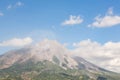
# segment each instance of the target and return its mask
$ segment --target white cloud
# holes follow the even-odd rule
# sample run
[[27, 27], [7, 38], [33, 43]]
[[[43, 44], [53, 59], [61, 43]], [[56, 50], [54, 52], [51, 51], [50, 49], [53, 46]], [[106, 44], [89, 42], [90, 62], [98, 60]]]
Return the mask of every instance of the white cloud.
[[0, 16], [4, 16], [5, 15], [1, 12], [0, 11]]
[[12, 5], [13, 4], [9, 4], [7, 7], [7, 9], [11, 9], [23, 6], [25, 4], [23, 3], [19, 1], [20, 2], [16, 2], [16, 3]]
[[69, 20], [65, 20], [62, 24], [63, 25], [71, 25], [80, 24], [84, 21], [83, 20], [80, 16], [76, 16], [70, 15]]
[[101, 44], [97, 42], [89, 40], [84, 40], [78, 43], [74, 43], [73, 45], [77, 48], [74, 50], [73, 51], [75, 54], [72, 55], [77, 55], [84, 58], [89, 61], [97, 65], [109, 70], [117, 72], [120, 72], [120, 42], [108, 42], [104, 44]]
[[113, 14], [113, 9], [111, 8], [109, 8], [107, 14], [104, 16], [103, 17], [99, 16], [95, 17], [95, 21], [91, 24], [87, 26], [92, 27], [97, 27], [101, 28], [106, 27], [110, 27], [120, 24], [120, 16], [118, 15]]
[[27, 37], [22, 39], [18, 38], [14, 38], [6, 41], [1, 42], [0, 45], [1, 46], [7, 46], [20, 47], [31, 44], [33, 40], [29, 37]]

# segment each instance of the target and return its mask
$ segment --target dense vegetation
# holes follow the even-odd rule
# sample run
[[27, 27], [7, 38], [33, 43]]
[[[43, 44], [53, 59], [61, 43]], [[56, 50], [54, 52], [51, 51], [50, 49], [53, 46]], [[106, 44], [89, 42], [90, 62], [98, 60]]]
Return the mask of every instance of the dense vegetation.
[[[101, 80], [119, 80], [120, 76], [119, 78], [118, 76], [114, 74], [111, 77], [111, 74], [106, 74], [96, 73], [92, 73], [84, 70], [70, 69], [64, 69], [59, 66], [56, 64], [54, 64], [48, 61], [39, 62], [35, 63], [36, 62], [28, 61], [30, 62], [20, 64], [16, 64], [12, 66], [11, 67], [6, 69], [0, 70], [0, 80], [98, 80], [96, 79]], [[57, 62], [60, 62], [55, 58], [53, 59]]]

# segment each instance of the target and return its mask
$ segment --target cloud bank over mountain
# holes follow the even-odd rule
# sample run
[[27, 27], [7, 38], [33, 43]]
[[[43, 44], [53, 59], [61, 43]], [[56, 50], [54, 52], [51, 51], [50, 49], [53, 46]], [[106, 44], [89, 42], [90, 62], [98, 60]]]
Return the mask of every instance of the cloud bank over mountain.
[[73, 50], [74, 54], [72, 55], [77, 55], [82, 57], [91, 62], [97, 65], [110, 70], [120, 72], [120, 42], [107, 42], [103, 44], [101, 44], [95, 41], [91, 41], [89, 38], [88, 40], [84, 40], [77, 43], [74, 43], [73, 46], [77, 47]]

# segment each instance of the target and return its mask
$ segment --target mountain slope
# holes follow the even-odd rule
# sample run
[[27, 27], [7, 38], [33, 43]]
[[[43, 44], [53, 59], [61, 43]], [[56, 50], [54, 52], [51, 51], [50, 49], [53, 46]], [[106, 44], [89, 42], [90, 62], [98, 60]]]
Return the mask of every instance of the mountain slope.
[[45, 40], [35, 45], [23, 48], [18, 50], [10, 51], [0, 56], [0, 80], [89, 80], [96, 80], [97, 78], [101, 78], [98, 80], [107, 80], [107, 79], [112, 80], [116, 80], [120, 79], [119, 74], [108, 71], [97, 66], [87, 61], [80, 57], [74, 56], [75, 57], [68, 55], [72, 52], [68, 50], [63, 46], [56, 41], [49, 40]]
[[[52, 62], [54, 63], [58, 63], [61, 67], [62, 65], [67, 63], [67, 66], [70, 68], [76, 68], [74, 67], [78, 64], [67, 54], [71, 52], [69, 51], [63, 46], [57, 42], [56, 41], [44, 40], [44, 41], [39, 43], [39, 44], [29, 47], [28, 47], [18, 50], [8, 52], [4, 55], [0, 56], [0, 69], [8, 68], [9, 67], [16, 63], [23, 63], [27, 61], [31, 60], [35, 62], [47, 60]], [[55, 61], [55, 57], [58, 61], [58, 62]], [[67, 62], [66, 60], [67, 58]]]

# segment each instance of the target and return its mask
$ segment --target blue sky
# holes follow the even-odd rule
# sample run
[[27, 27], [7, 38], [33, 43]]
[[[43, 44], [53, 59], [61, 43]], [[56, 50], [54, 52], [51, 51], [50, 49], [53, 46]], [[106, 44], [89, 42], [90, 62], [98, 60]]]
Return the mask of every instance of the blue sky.
[[[37, 1], [29, 0], [0, 0], [0, 54], [2, 54], [7, 51], [12, 49], [21, 47], [29, 44], [38, 42], [46, 38], [50, 39], [54, 39], [60, 42], [61, 43], [66, 43], [68, 48], [72, 48], [77, 45], [77, 51], [82, 50], [78, 48], [82, 46], [86, 48], [85, 46], [95, 46], [97, 47], [96, 51], [104, 50], [103, 53], [104, 52], [109, 49], [112, 52], [108, 55], [114, 54], [114, 50], [120, 51], [120, 35], [119, 37], [120, 31], [120, 0], [59, 0], [61, 1], [55, 0], [35, 0]], [[111, 57], [113, 58], [109, 61], [111, 66], [111, 63], [119, 62], [120, 61], [119, 56], [120, 58], [120, 54], [116, 53], [117, 57]], [[92, 57], [97, 54], [93, 52], [91, 52], [93, 56], [91, 56], [91, 58], [89, 58], [83, 55], [82, 57], [86, 58], [87, 59], [92, 61], [90, 62], [97, 63], [94, 57]], [[115, 67], [117, 65], [115, 64], [111, 67], [108, 68], [111, 70], [118, 69], [119, 71], [120, 64]], [[104, 65], [99, 65], [103, 67], [108, 67]], [[101, 55], [105, 57], [104, 53]], [[113, 46], [116, 49], [112, 49]], [[108, 63], [107, 60], [105, 64]], [[102, 56], [97, 56], [97, 57], [101, 57]], [[109, 53], [109, 50], [108, 52], [105, 53]]]
[[[67, 1], [62, 0], [60, 1], [52, 0], [50, 1], [46, 0], [42, 1], [24, 0], [1, 0], [0, 3], [0, 13], [4, 14], [0, 16], [0, 42], [1, 42], [14, 38], [21, 38], [30, 37], [34, 39], [34, 41], [38, 41], [44, 38], [56, 39], [62, 43], [66, 43], [65, 42], [69, 43], [78, 42], [82, 40], [89, 39], [102, 43], [102, 44], [108, 41], [120, 41], [120, 36], [119, 38], [120, 31], [119, 22], [117, 25], [113, 25], [110, 27], [88, 27], [88, 25], [93, 23], [95, 21], [94, 18], [99, 15], [102, 17], [106, 16], [107, 12], [110, 8], [112, 8], [113, 14], [118, 16], [120, 15], [120, 11], [119, 7], [120, 1], [118, 0], [106, 0], [108, 1], [103, 0], [97, 1], [99, 0], [91, 0], [93, 1], [85, 0], [84, 1], [78, 0], [73, 0]], [[82, 21], [84, 22], [76, 24], [72, 25], [62, 25], [62, 24], [65, 20], [69, 20], [70, 15], [75, 16], [81, 16], [79, 17], [84, 20]], [[17, 5], [17, 3], [22, 3], [19, 5]], [[41, 36], [42, 34], [42, 38]]]

